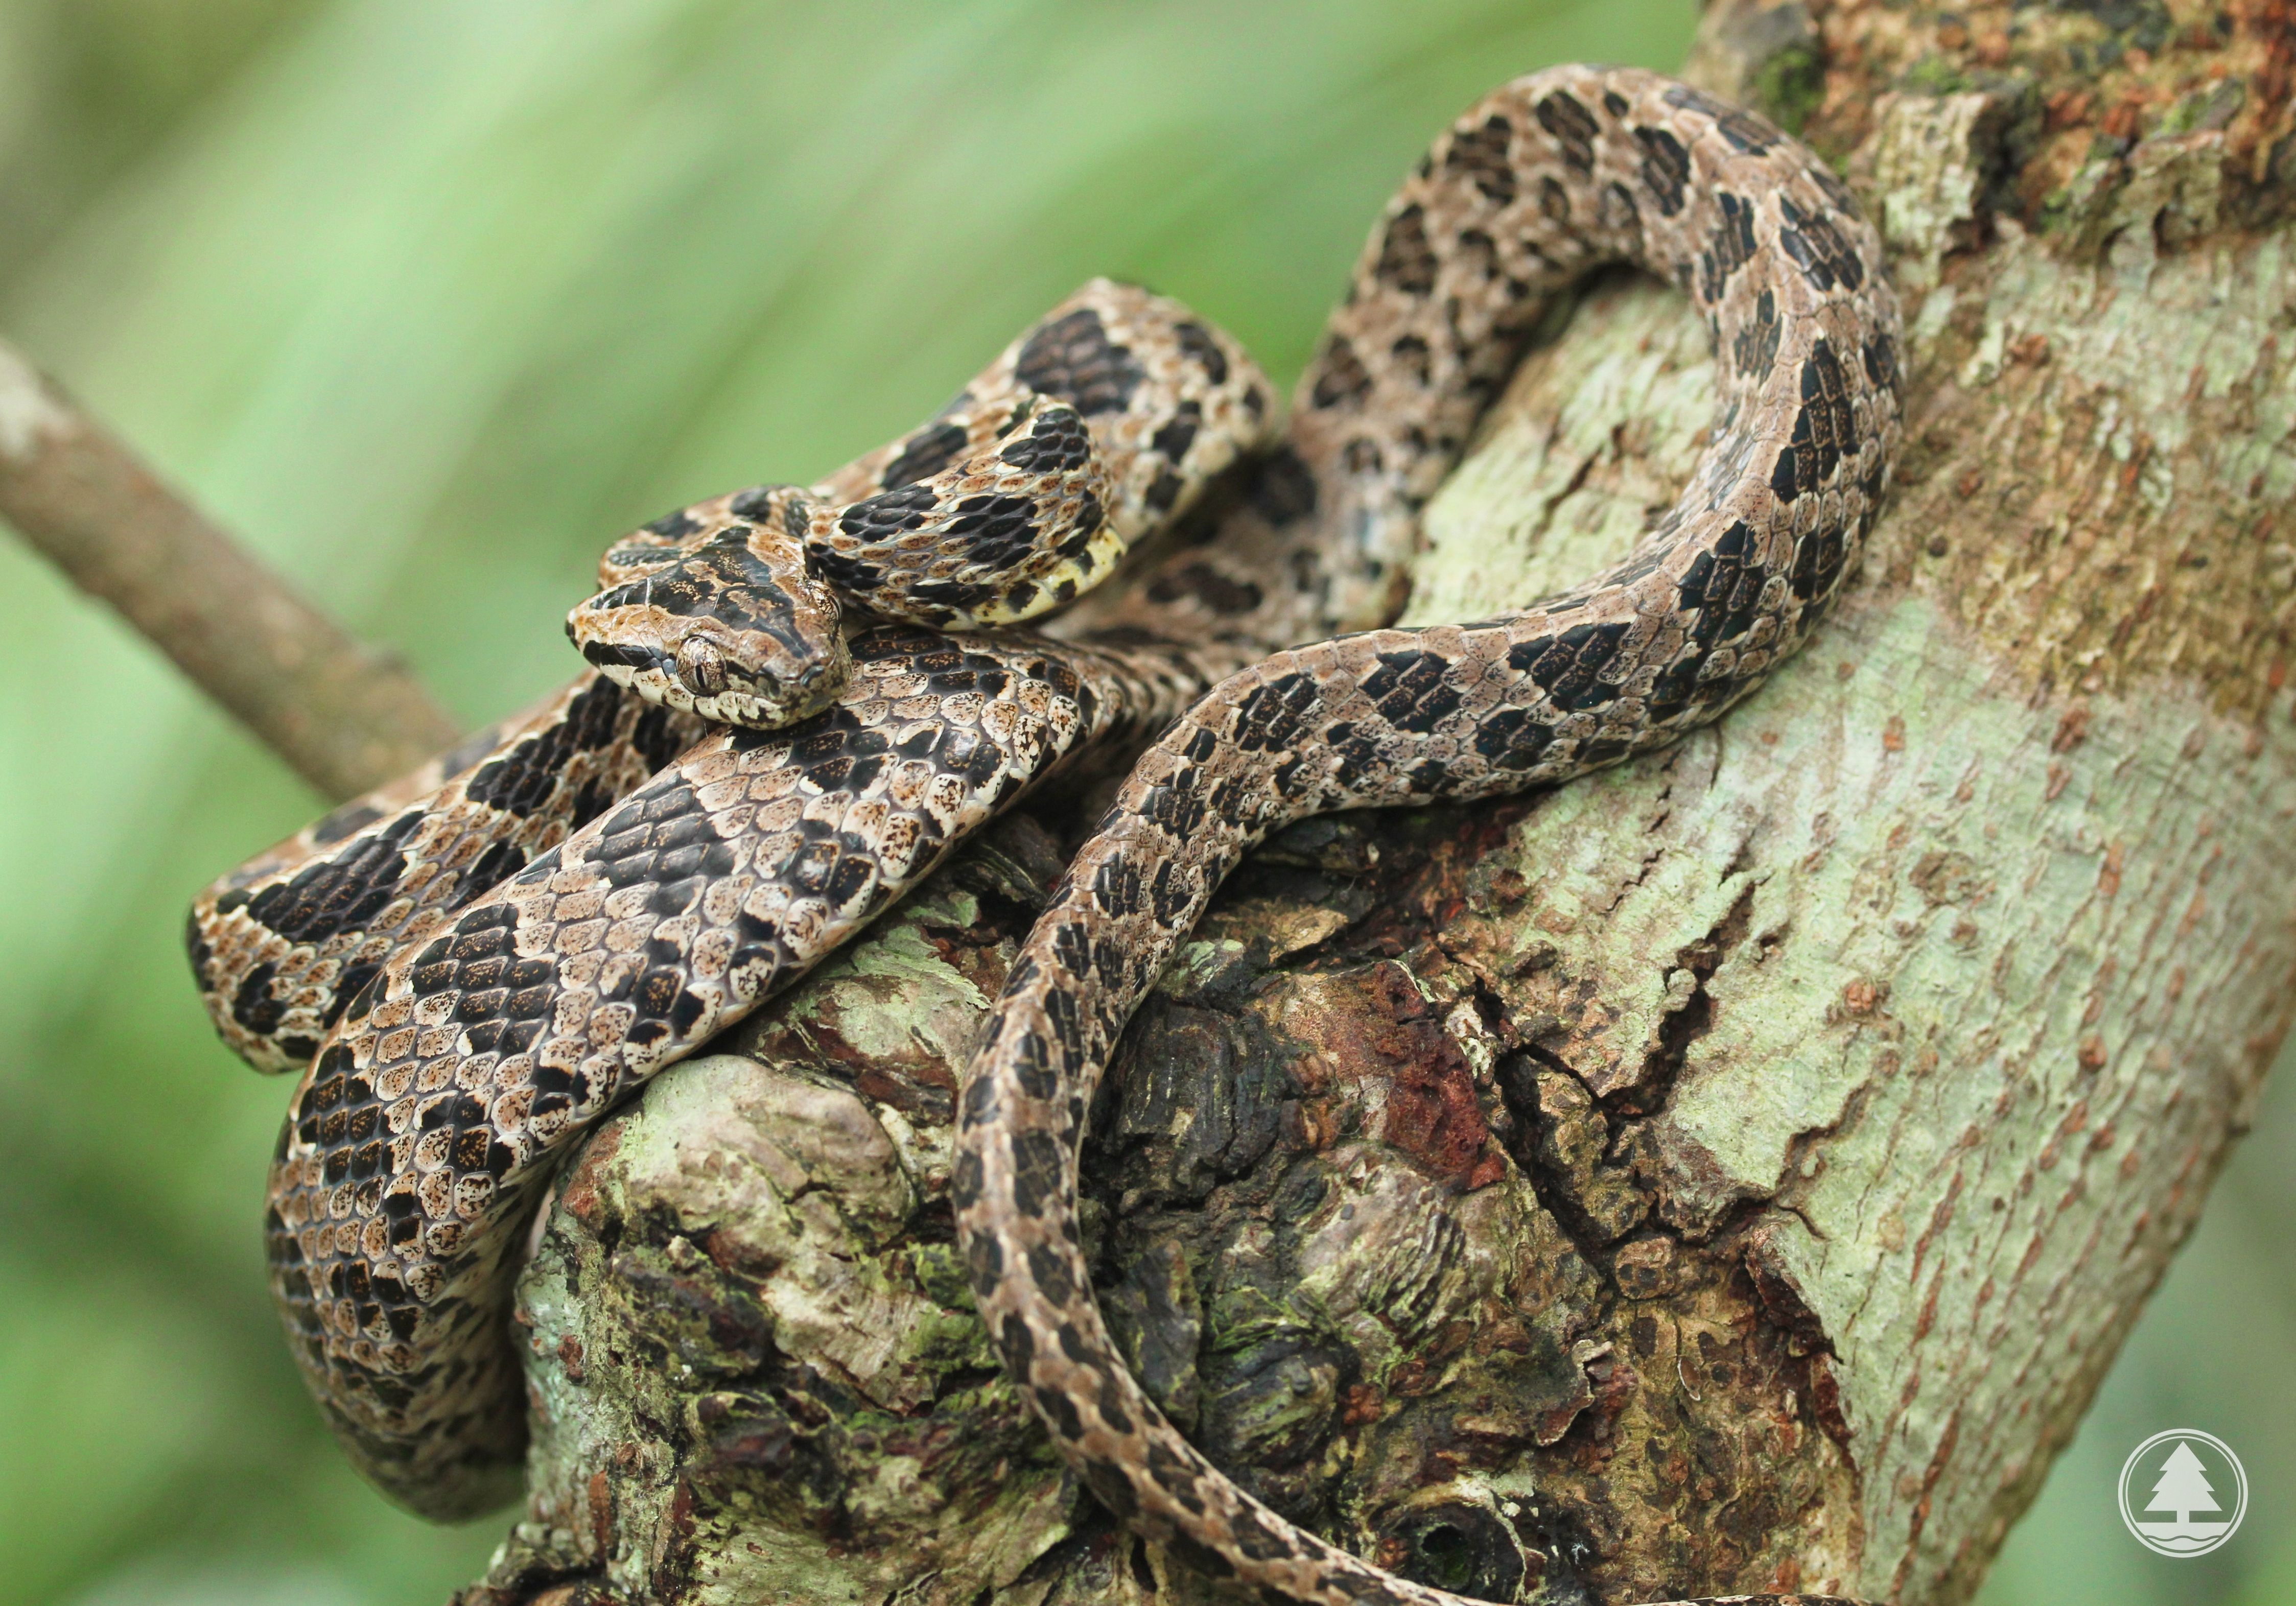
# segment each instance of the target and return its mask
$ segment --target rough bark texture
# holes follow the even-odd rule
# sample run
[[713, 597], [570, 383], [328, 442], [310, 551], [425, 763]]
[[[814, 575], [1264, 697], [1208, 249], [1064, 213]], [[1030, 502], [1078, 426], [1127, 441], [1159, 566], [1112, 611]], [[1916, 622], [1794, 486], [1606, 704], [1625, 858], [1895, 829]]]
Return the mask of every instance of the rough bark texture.
[[[1668, 754], [1544, 796], [1472, 809], [1308, 822], [1244, 867], [1127, 1039], [1086, 1166], [1103, 1302], [1148, 1386], [1206, 1448], [1268, 1500], [1414, 1576], [1497, 1600], [1620, 1602], [1732, 1590], [1825, 1589], [1923, 1606], [1964, 1602], [2066, 1438], [2247, 1118], [2296, 999], [2296, 711], [2286, 680], [2296, 606], [2296, 295], [2289, 4], [2087, 0], [2051, 6], [1724, 5], [1709, 14], [1693, 71], [1804, 130], [1876, 205], [1909, 307], [1914, 426], [1893, 501], [1836, 619], [1751, 702]], [[521, 1288], [538, 1428], [531, 1505], [474, 1602], [1205, 1602], [1220, 1597], [1081, 1496], [997, 1372], [954, 1264], [944, 1194], [953, 1078], [1078, 813], [1050, 799], [1008, 824], [717, 1055], [667, 1076], [579, 1156]], [[1410, 617], [1471, 617], [1561, 586], [1620, 553], [1686, 472], [1713, 394], [1701, 327], [1668, 292], [1628, 279], [1597, 286], [1564, 336], [1533, 356], [1433, 512]]]

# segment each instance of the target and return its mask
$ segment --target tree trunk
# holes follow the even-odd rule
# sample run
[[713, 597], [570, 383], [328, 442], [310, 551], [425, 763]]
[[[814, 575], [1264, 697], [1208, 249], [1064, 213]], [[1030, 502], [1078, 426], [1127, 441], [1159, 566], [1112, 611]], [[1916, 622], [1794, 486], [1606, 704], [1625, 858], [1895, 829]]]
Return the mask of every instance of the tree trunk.
[[[1923, 1606], [1964, 1602], [2076, 1422], [2252, 1108], [2296, 997], [2296, 710], [2287, 682], [2296, 575], [2285, 503], [2296, 487], [2296, 150], [2287, 95], [2296, 25], [2288, 0], [1934, 8], [1719, 4], [1706, 18], [1693, 75], [1802, 129], [1878, 211], [1908, 308], [1909, 446], [1859, 578], [1827, 627], [1751, 702], [1666, 754], [1526, 800], [1300, 825], [1242, 869], [1126, 1040], [1085, 1168], [1103, 1303], [1148, 1387], [1199, 1443], [1275, 1506], [1414, 1576], [1496, 1600], [1623, 1602], [1727, 1591], [1819, 1589]], [[664, 1077], [578, 1157], [521, 1289], [538, 1430], [529, 1511], [471, 1602], [1114, 1602], [1222, 1598], [1081, 1495], [997, 1370], [955, 1262], [945, 1194], [953, 1082], [1080, 811], [1040, 800], [711, 1056]], [[1528, 363], [1431, 513], [1409, 620], [1475, 617], [1556, 588], [1620, 556], [1688, 472], [1714, 395], [1702, 326], [1670, 292], [1615, 278]]]

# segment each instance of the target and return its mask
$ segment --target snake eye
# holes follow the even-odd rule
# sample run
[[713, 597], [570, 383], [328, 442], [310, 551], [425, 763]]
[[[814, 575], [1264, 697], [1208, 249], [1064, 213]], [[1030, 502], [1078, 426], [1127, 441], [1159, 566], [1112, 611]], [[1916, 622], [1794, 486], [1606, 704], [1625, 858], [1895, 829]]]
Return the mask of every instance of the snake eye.
[[701, 695], [715, 696], [726, 689], [726, 680], [724, 656], [718, 644], [706, 635], [697, 634], [685, 637], [677, 646], [676, 660], [679, 678], [690, 691]]

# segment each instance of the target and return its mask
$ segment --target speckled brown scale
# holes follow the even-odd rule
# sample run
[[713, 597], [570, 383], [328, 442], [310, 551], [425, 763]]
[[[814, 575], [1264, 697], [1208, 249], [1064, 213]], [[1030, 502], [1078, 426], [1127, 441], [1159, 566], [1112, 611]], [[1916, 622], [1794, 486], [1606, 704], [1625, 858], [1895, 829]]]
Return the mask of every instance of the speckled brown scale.
[[1066, 604], [1107, 576], [1134, 538], [1165, 520], [1267, 431], [1263, 376], [1233, 342], [1177, 303], [1135, 287], [1095, 279], [1048, 314], [921, 430], [848, 466], [817, 488], [760, 487], [702, 502], [667, 516], [616, 545], [601, 563], [601, 592], [568, 614], [568, 635], [601, 674], [652, 702], [715, 721], [772, 729], [821, 712], [842, 689], [849, 668], [840, 627], [843, 612], [956, 630], [1020, 623]]
[[1141, 758], [1021, 950], [963, 1090], [952, 1195], [977, 1297], [1007, 1366], [1089, 1487], [1126, 1520], [1274, 1599], [1453, 1603], [1458, 1598], [1392, 1577], [1296, 1528], [1238, 1489], [1168, 1424], [1125, 1369], [1095, 1307], [1073, 1216], [1079, 1120], [1125, 1023], [1229, 869], [1272, 829], [1318, 811], [1480, 797], [1561, 782], [1672, 740], [1745, 695], [1801, 641], [1840, 586], [1883, 488], [1898, 432], [1897, 317], [1872, 233], [1817, 160], [1765, 123], [1646, 73], [1567, 68], [1508, 86], [1457, 122], [1387, 209], [1300, 392], [1280, 497], [1256, 498], [1251, 542], [1219, 542], [1194, 590], [1260, 583], [1259, 555], [1310, 529], [1321, 561], [1312, 584], [1269, 593], [1295, 638], [1377, 612], [1394, 563], [1408, 554], [1413, 518], [1507, 367], [1539, 297], [1596, 260], [1630, 259], [1681, 288], [1704, 312], [1724, 359], [1718, 428], [1682, 497], [1624, 563], [1562, 595], [1481, 622], [1412, 630], [1379, 629], [1281, 651], [1225, 678]]
[[396, 950], [424, 940], [455, 913], [548, 851], [701, 737], [702, 722], [642, 701], [595, 676], [586, 676], [528, 715], [483, 728], [422, 770], [337, 810], [208, 889], [193, 910], [187, 934], [195, 976], [222, 1038], [259, 1070], [305, 1070], [350, 1000]]
[[[1269, 437], [1273, 424], [1267, 379], [1231, 338], [1179, 305], [1143, 289], [1103, 279], [1089, 283], [1008, 348], [934, 420], [909, 436], [871, 453], [813, 488], [822, 504], [840, 505], [930, 479], [964, 460], [988, 455], [1004, 443], [1019, 411], [1046, 396], [1063, 404], [1087, 426], [1110, 479], [1100, 497], [1108, 523], [1125, 547], [1170, 519], [1201, 484]], [[825, 542], [831, 552], [852, 552], [839, 531]]]
[[[1106, 575], [1126, 548], [1108, 512], [1117, 490], [1082, 414], [1065, 403], [1034, 395], [968, 409], [995, 426], [982, 449], [917, 480], [898, 480], [919, 449], [914, 446], [887, 467], [891, 488], [813, 518], [808, 541], [816, 571], [848, 594], [865, 600], [873, 611], [940, 628], [964, 628], [1020, 622], [1069, 602]], [[945, 438], [929, 431], [922, 450], [934, 453]], [[958, 423], [944, 419], [934, 430], [957, 431]]]
[[516, 1244], [518, 1219], [564, 1144], [649, 1075], [771, 994], [865, 923], [1019, 791], [1099, 737], [1155, 715], [1128, 688], [1146, 681], [1119, 658], [1047, 654], [1041, 643], [951, 637], [885, 626], [856, 639], [854, 682], [836, 709], [787, 733], [719, 730], [693, 747], [607, 812], [391, 959], [373, 988], [352, 1002], [292, 1102], [270, 1202], [271, 1259], [295, 1340], [338, 1429], [376, 1480], [419, 1510], [481, 1510], [514, 1471], [523, 1409], [504, 1337], [504, 1257]]
[[[1560, 782], [1665, 742], [1728, 708], [1800, 643], [1848, 574], [1884, 485], [1898, 429], [1898, 321], [1873, 234], [1824, 165], [1768, 125], [1651, 73], [1570, 67], [1501, 88], [1441, 137], [1378, 223], [1279, 442], [1246, 469], [1216, 529], [1114, 592], [1095, 592], [1040, 635], [865, 625], [851, 633], [851, 681], [824, 712], [782, 731], [714, 728], [654, 710], [601, 679], [580, 682], [473, 766], [451, 758], [222, 882], [194, 915], [194, 961], [226, 1037], [275, 1064], [308, 1058], [275, 1165], [268, 1225], [275, 1288], [306, 1376], [361, 1467], [404, 1504], [438, 1517], [480, 1511], [514, 1481], [524, 1422], [505, 1323], [510, 1258], [555, 1159], [619, 1100], [831, 951], [1022, 790], [1096, 748], [1127, 751], [1160, 731], [1016, 960], [961, 1097], [952, 1200], [982, 1312], [1005, 1364], [1086, 1483], [1119, 1517], [1273, 1600], [1453, 1603], [1296, 1529], [1241, 1492], [1165, 1422], [1117, 1358], [1094, 1302], [1073, 1214], [1081, 1117], [1119, 1032], [1225, 873], [1271, 828], [1319, 810], [1481, 796]], [[608, 587], [671, 571], [709, 546], [800, 541], [872, 610], [865, 567], [971, 586], [967, 542], [1031, 561], [1085, 524], [1088, 496], [1121, 545], [1151, 532], [1272, 426], [1265, 383], [1224, 335], [1142, 291], [1095, 283], [1026, 333], [935, 420], [808, 490], [772, 487], [670, 518], [608, 554]], [[1594, 264], [1623, 258], [1660, 274], [1699, 305], [1721, 355], [1718, 427], [1682, 497], [1625, 562], [1560, 596], [1481, 622], [1390, 630], [1418, 520], [1550, 293]], [[1027, 512], [996, 503], [1009, 474], [1034, 487]]]
[[[1095, 745], [1136, 745], [1249, 651], [1181, 648], [1186, 622], [1143, 599], [1106, 643], [1061, 646], [1034, 635], [945, 635], [865, 616], [942, 613], [914, 594], [953, 575], [999, 576], [1011, 608], [1018, 585], [1071, 586], [1191, 504], [1209, 479], [1272, 434], [1263, 374], [1223, 332], [1148, 291], [1095, 280], [1018, 340], [935, 422], [811, 488], [758, 487], [682, 508], [613, 545], [570, 631], [599, 667], [530, 715], [478, 733], [422, 771], [342, 808], [216, 884], [196, 904], [187, 936], [195, 974], [220, 1033], [258, 1069], [304, 1071], [274, 1169], [268, 1233], [275, 1285], [299, 1360], [336, 1430], [371, 1479], [414, 1510], [446, 1517], [484, 1509], [513, 1481], [525, 1424], [502, 1325], [508, 1289], [500, 1270], [534, 1192], [570, 1142], [630, 1088], [817, 961], [1021, 791]], [[695, 620], [727, 643], [747, 635], [779, 684], [693, 690], [661, 667]], [[827, 709], [784, 732], [713, 728], [703, 716], [741, 720], [825, 669], [837, 678]], [[917, 525], [843, 542], [848, 514], [927, 481], [936, 504]], [[865, 580], [813, 572], [856, 553], [882, 564]], [[1026, 502], [1034, 535], [1017, 540], [1000, 500]], [[1090, 561], [1062, 545], [1089, 530]]]

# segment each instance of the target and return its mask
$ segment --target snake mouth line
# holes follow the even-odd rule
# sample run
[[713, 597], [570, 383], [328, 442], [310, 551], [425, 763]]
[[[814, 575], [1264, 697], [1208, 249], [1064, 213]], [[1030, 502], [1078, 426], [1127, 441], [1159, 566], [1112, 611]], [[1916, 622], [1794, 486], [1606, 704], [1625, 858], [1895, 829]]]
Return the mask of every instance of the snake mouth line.
[[[599, 640], [578, 643], [584, 659], [603, 671], [620, 668], [641, 672], [653, 671], [676, 678], [674, 662], [663, 651], [642, 646]], [[569, 635], [574, 635], [570, 626]]]
[[676, 654], [638, 644], [593, 642], [583, 643], [584, 657], [604, 675], [652, 703], [693, 714], [710, 722], [760, 732], [780, 731], [816, 716], [833, 703], [845, 688], [848, 668], [844, 655], [791, 684], [768, 672], [740, 670], [712, 641], [701, 653], [690, 650], [698, 637], [688, 637]]

